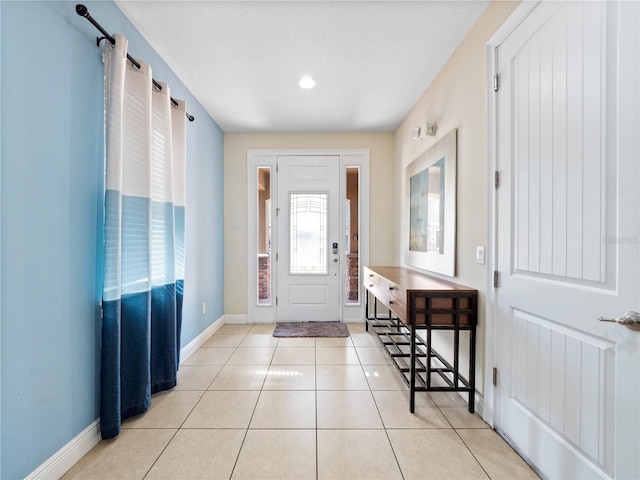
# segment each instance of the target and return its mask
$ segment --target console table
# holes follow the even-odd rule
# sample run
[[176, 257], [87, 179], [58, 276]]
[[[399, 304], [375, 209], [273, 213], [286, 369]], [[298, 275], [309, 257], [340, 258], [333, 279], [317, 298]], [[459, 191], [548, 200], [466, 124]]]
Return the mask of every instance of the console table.
[[[410, 412], [415, 411], [415, 392], [426, 391], [451, 391], [468, 392], [468, 411], [474, 413], [475, 375], [475, 347], [477, 316], [477, 290], [429, 276], [403, 267], [364, 267], [364, 273], [366, 329], [374, 332], [410, 390]], [[452, 362], [448, 361], [432, 348], [432, 334], [434, 330], [453, 331]], [[460, 335], [462, 331], [469, 331], [469, 367], [467, 376], [461, 375], [459, 362], [460, 350]], [[378, 313], [378, 304], [384, 305], [389, 313]], [[424, 330], [424, 335], [417, 334], [418, 330]]]

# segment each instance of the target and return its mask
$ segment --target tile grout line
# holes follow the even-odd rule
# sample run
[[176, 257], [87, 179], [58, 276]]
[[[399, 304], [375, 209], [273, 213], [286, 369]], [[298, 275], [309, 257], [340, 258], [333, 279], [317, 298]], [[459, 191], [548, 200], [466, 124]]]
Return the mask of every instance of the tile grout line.
[[[248, 333], [249, 332], [247, 332], [243, 334], [243, 338], [237, 343], [239, 344], [235, 346], [233, 351], [225, 361], [221, 367], [220, 371], [216, 374], [210, 383], [207, 387], [202, 393], [201, 397], [191, 410], [181, 425], [172, 438], [173, 441], [173, 439], [177, 433], [182, 427], [195, 408], [200, 402], [211, 386], [222, 370], [227, 366], [229, 361], [234, 354], [235, 354], [239, 347], [239, 346], [246, 337]], [[246, 437], [246, 433], [248, 430], [248, 425], [244, 437], [234, 463], [229, 479], [231, 479], [234, 470], [243, 444]], [[227, 347], [199, 347], [202, 348], [229, 348]], [[155, 464], [159, 458], [159, 456], [154, 463]], [[145, 475], [145, 477], [147, 476], [149, 472]], [[165, 451], [163, 449], [163, 451], [161, 454]], [[219, 335], [223, 335], [225, 334], [221, 334]], [[234, 334], [229, 334], [232, 335]]]
[[148, 476], [150, 472], [163, 454], [166, 450], [177, 434], [180, 429], [178, 427], [167, 443], [159, 453], [155, 460], [154, 460], [150, 466], [141, 478], [141, 480], [143, 480]]
[[[394, 447], [389, 435], [387, 427], [385, 423], [382, 415], [377, 401], [370, 384], [369, 385], [369, 390], [370, 392], [377, 410], [386, 436], [388, 441], [399, 471], [402, 479], [404, 480], [405, 476], [401, 466]], [[357, 355], [360, 360], [363, 371], [366, 378], [366, 373], [364, 370], [364, 365], [362, 365], [362, 361], [360, 358], [360, 354], [355, 346]], [[379, 346], [375, 348], [380, 348]]]
[[394, 447], [389, 435], [388, 430], [381, 412], [373, 390], [372, 391], [370, 387], [370, 392], [377, 410], [386, 436], [390, 446], [396, 462], [396, 464], [403, 480], [405, 479], [404, 473], [401, 466]]
[[182, 429], [184, 424], [188, 418], [193, 412], [204, 396], [207, 390], [202, 391], [200, 396], [193, 406], [187, 414], [184, 419], [178, 427], [167, 444], [162, 450], [145, 475], [143, 479], [147, 477], [153, 467], [157, 462], [169, 446], [173, 440]]
[[[251, 423], [255, 414], [256, 409], [262, 394], [267, 377], [272, 364], [275, 353], [279, 339], [275, 348], [268, 365], [266, 367], [266, 373], [264, 378], [260, 389], [250, 418], [246, 428], [245, 433], [243, 438], [231, 472], [229, 478], [231, 480], [235, 471], [247, 437], [249, 432]], [[236, 348], [240, 348], [239, 346]]]
[[[183, 427], [185, 423], [189, 417], [193, 412], [204, 396], [208, 389], [225, 366], [229, 359], [227, 359], [222, 367], [214, 377], [206, 388], [202, 391], [198, 390], [183, 390], [186, 391], [201, 391], [200, 397], [199, 397], [178, 427], [167, 443], [158, 455], [144, 475], [140, 478], [143, 480], [147, 477], [157, 462], [167, 449], [178, 433]], [[200, 346], [199, 349], [204, 347]], [[176, 384], [177, 386], [177, 379]]]
[[457, 436], [458, 437], [474, 459], [485, 474], [490, 479], [492, 478], [488, 471], [485, 468], [482, 463], [476, 456], [461, 436], [458, 431], [459, 430], [455, 428], [452, 430], [454, 430]]
[[451, 421], [444, 413], [441, 406], [432, 398], [429, 393], [429, 396], [433, 402], [440, 413], [451, 427], [455, 434], [460, 440], [467, 449], [471, 455], [488, 478], [491, 479], [491, 477], [475, 454], [473, 453], [467, 444], [458, 432], [458, 428], [454, 427]]

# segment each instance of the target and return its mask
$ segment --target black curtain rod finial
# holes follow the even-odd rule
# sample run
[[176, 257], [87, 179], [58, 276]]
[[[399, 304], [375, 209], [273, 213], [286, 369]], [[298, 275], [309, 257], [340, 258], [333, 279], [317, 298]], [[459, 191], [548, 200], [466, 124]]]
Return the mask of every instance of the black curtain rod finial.
[[76, 13], [80, 16], [87, 17], [88, 15], [88, 10], [86, 6], [82, 4], [76, 4], [75, 10], [76, 8]]

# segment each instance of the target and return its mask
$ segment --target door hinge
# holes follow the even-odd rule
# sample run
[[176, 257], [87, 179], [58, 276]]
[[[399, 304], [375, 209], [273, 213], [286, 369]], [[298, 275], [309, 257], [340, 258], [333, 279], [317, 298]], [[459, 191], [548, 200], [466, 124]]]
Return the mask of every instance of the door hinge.
[[500, 183], [500, 173], [497, 171], [495, 171], [494, 174], [494, 184], [496, 190], [499, 187]]
[[277, 163], [275, 166], [276, 173], [280, 172], [279, 171], [279, 166]]
[[277, 307], [278, 303], [278, 297], [276, 297], [275, 300], [275, 304]]
[[277, 263], [279, 255], [280, 254], [276, 253], [275, 257], [277, 257], [275, 259]]
[[494, 74], [494, 90], [496, 93], [499, 89], [499, 76], [498, 74]]
[[498, 368], [494, 367], [492, 373], [492, 382], [494, 386], [497, 386], [497, 369]]
[[498, 287], [499, 285], [499, 273], [498, 271], [494, 271], [493, 274], [493, 285], [494, 287]]

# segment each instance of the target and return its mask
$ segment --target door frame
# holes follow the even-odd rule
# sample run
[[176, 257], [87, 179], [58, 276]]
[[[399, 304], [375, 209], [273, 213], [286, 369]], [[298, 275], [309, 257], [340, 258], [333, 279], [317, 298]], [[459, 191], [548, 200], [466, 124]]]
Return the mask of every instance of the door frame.
[[[486, 326], [485, 355], [484, 390], [485, 404], [488, 408], [484, 412], [484, 420], [495, 429], [497, 402], [496, 388], [493, 382], [493, 368], [497, 366], [497, 344], [498, 338], [495, 302], [494, 271], [497, 271], [497, 212], [498, 208], [496, 190], [497, 156], [497, 92], [495, 88], [495, 77], [497, 70], [497, 49], [515, 30], [526, 17], [540, 4], [542, 0], [535, 1], [524, 1], [519, 5], [488, 41], [486, 46], [487, 124], [487, 158], [489, 159], [487, 173], [487, 244], [486, 295], [485, 312]], [[521, 454], [515, 446], [511, 445], [517, 451]]]
[[[247, 149], [247, 208], [246, 212], [247, 232], [247, 323], [275, 323], [277, 319], [277, 312], [274, 300], [270, 305], [258, 305], [257, 300], [257, 226], [255, 220], [257, 216], [257, 177], [254, 173], [258, 167], [270, 167], [272, 172], [271, 179], [271, 191], [276, 192], [277, 184], [275, 175], [278, 156], [340, 156], [340, 198], [346, 195], [346, 166], [356, 166], [360, 168], [359, 183], [359, 266], [359, 278], [361, 278], [363, 266], [369, 263], [369, 204], [370, 176], [369, 169], [370, 153], [369, 149], [346, 149]], [[361, 291], [358, 304], [346, 305], [344, 299], [340, 300], [339, 313], [341, 321], [349, 323], [363, 322], [364, 314], [364, 300]], [[277, 292], [277, 276], [273, 274], [276, 268], [272, 265], [271, 292]], [[340, 208], [340, 238], [344, 238], [345, 232], [343, 217], [344, 210]], [[277, 246], [278, 232], [276, 227], [271, 230], [272, 244]], [[276, 202], [271, 201], [271, 218], [276, 219]], [[340, 292], [345, 290], [345, 278], [343, 274], [340, 279]], [[346, 265], [346, 259], [341, 248], [341, 265]]]

